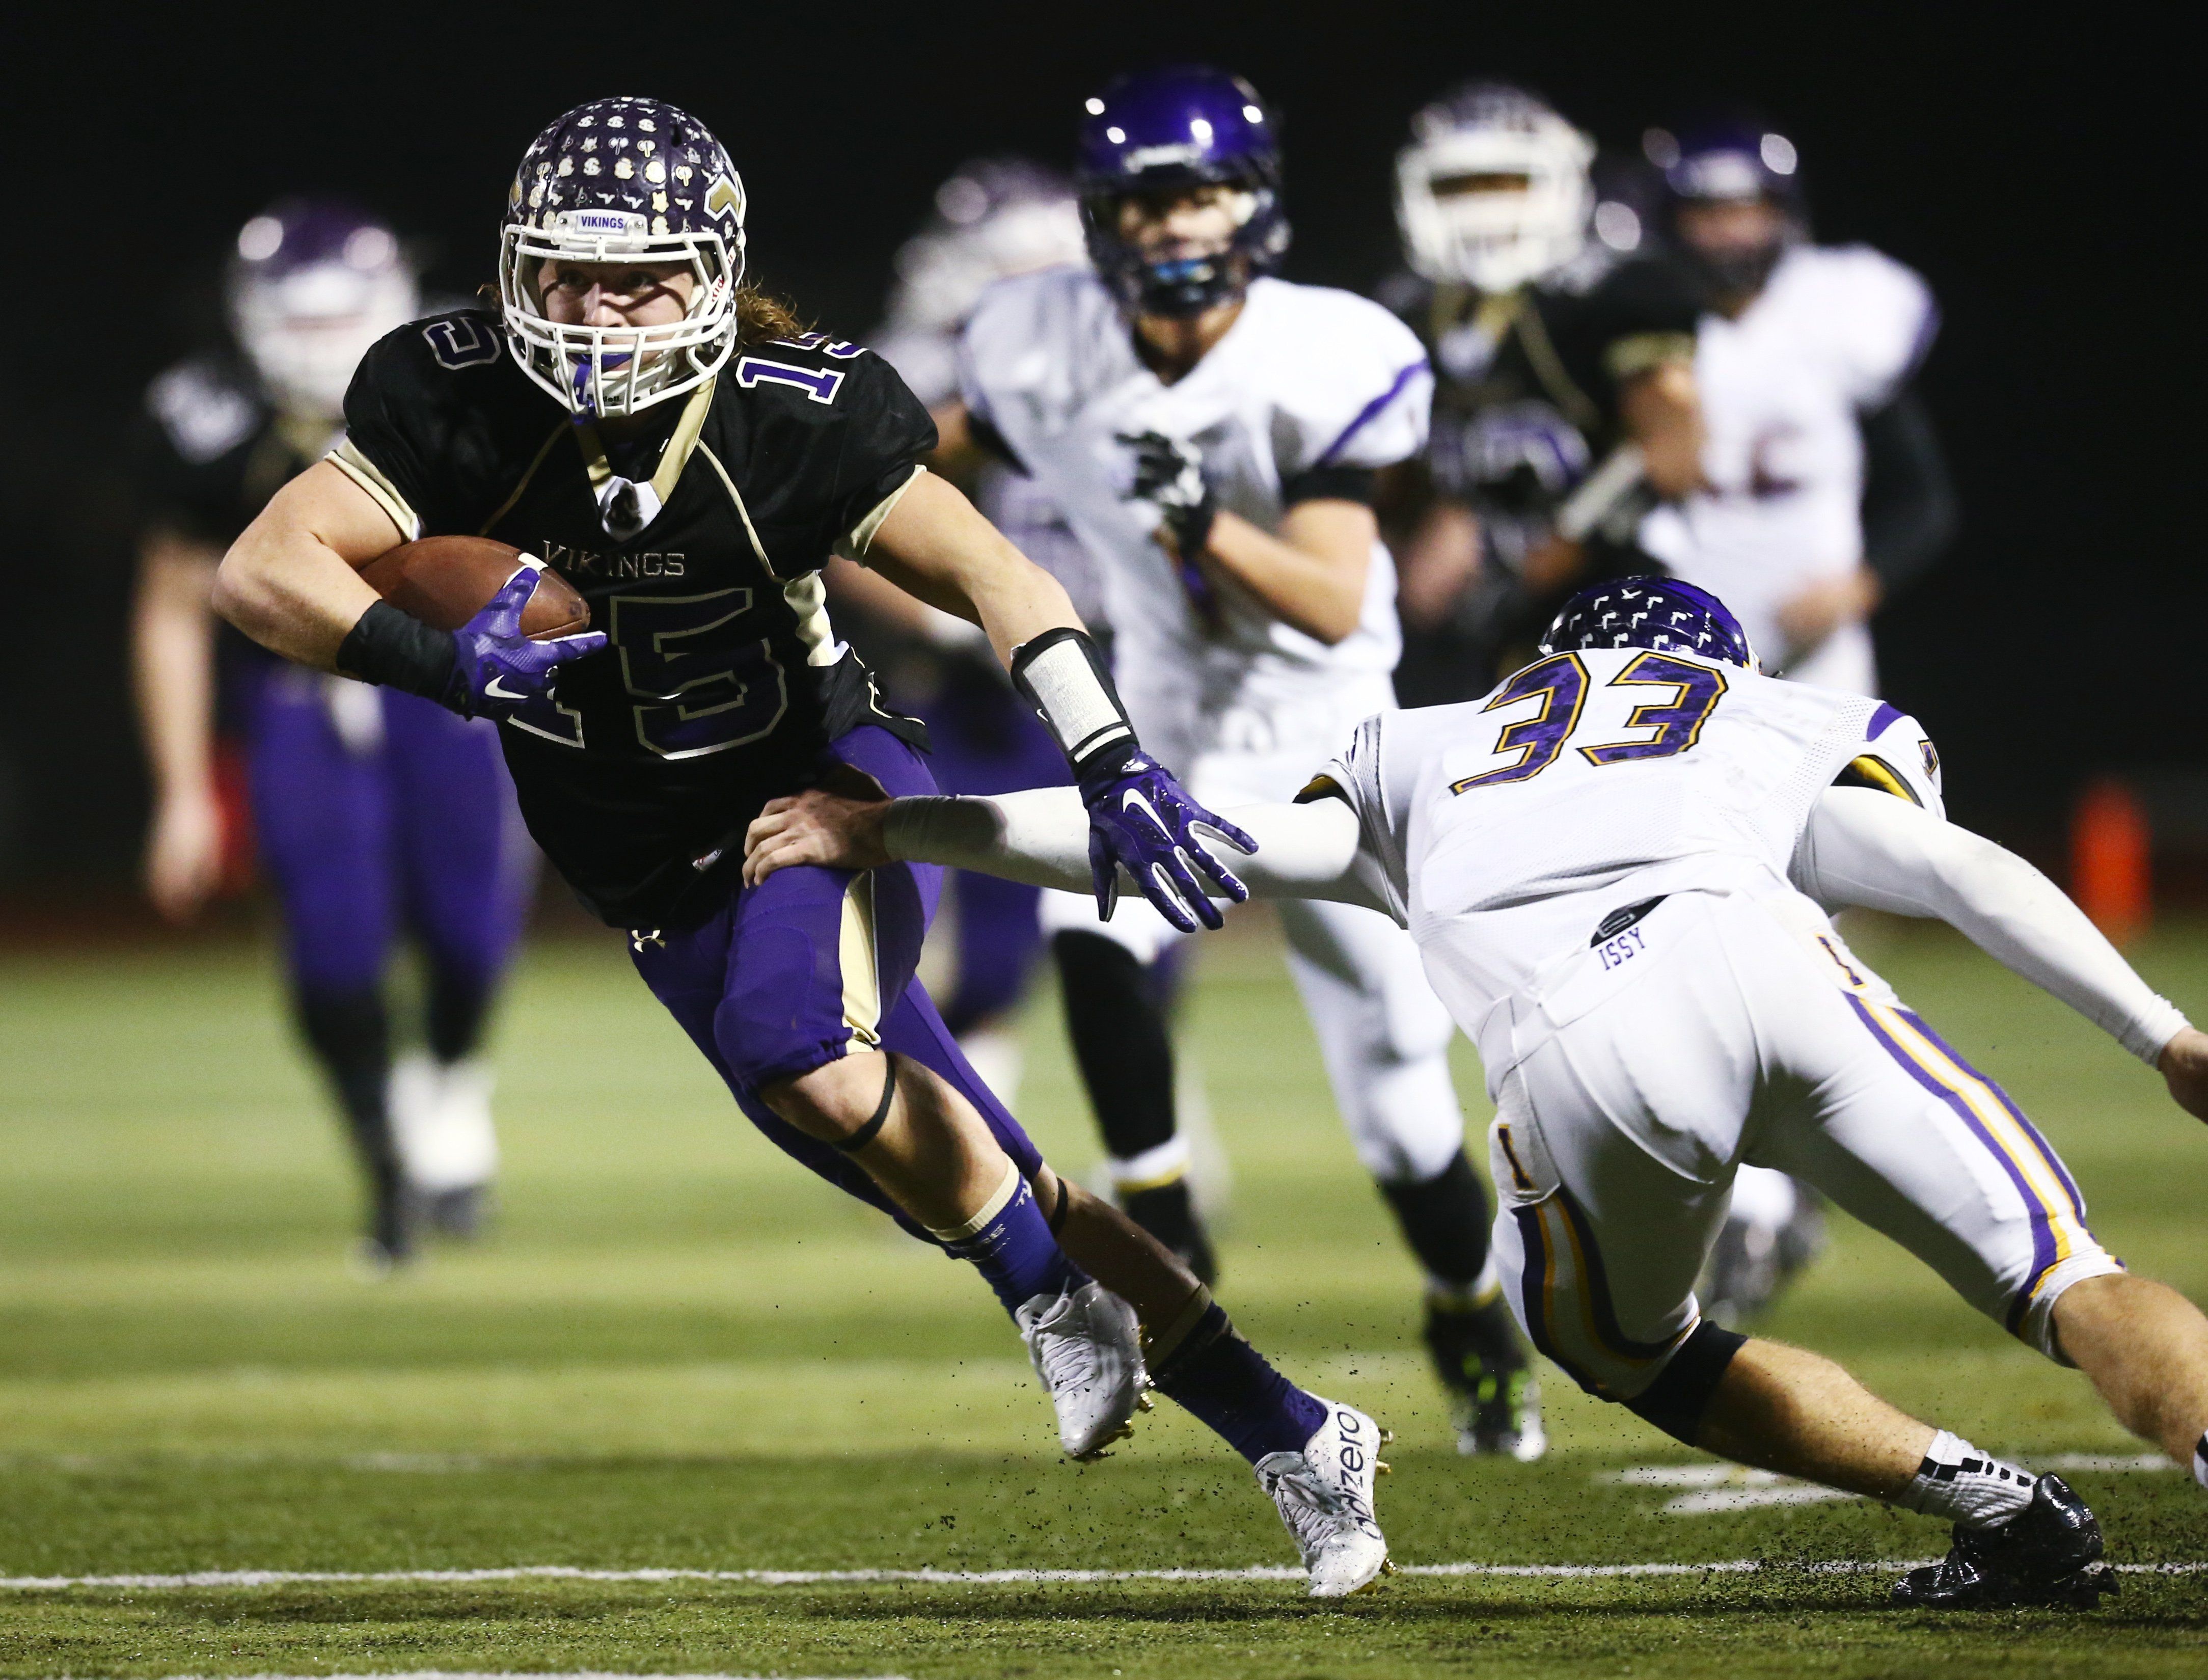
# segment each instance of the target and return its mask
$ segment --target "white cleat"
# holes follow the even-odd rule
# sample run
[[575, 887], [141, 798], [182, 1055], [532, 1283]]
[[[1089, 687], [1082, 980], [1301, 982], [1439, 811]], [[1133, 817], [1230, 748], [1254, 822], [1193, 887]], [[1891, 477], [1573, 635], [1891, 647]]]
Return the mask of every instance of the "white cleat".
[[1314, 1597], [1347, 1596], [1372, 1585], [1389, 1567], [1387, 1544], [1373, 1513], [1375, 1478], [1388, 1469], [1377, 1453], [1392, 1437], [1368, 1416], [1347, 1405], [1321, 1401], [1328, 1407], [1328, 1418], [1299, 1454], [1277, 1451], [1256, 1465], [1256, 1474], [1299, 1548]]
[[393, 1136], [408, 1181], [431, 1222], [453, 1235], [472, 1235], [499, 1161], [491, 1104], [495, 1079], [488, 1062], [472, 1058], [442, 1066], [424, 1054], [402, 1056], [393, 1066], [387, 1089]]
[[1131, 1419], [1137, 1409], [1149, 1410], [1148, 1378], [1140, 1350], [1137, 1316], [1130, 1305], [1091, 1281], [1055, 1296], [1036, 1295], [1017, 1311], [1016, 1319], [1035, 1369], [1054, 1404], [1063, 1450], [1070, 1458], [1085, 1461], [1131, 1432]]

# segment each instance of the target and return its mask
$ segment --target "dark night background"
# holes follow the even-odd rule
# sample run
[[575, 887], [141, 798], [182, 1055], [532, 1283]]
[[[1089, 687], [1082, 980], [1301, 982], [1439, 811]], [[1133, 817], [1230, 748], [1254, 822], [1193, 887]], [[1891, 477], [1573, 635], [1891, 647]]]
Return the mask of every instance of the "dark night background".
[[1889, 697], [1923, 716], [1944, 747], [1954, 815], [2046, 855], [2079, 783], [2109, 770], [2145, 773], [2165, 836], [2184, 842], [2204, 586], [2192, 555], [2200, 369], [2197, 261], [2178, 248], [2198, 188], [2183, 99], [2158, 97], [2139, 66], [2175, 54], [2103, 8], [2036, 24], [2020, 9], [1887, 4], [1638, 6], [989, 4], [657, 6], [609, 1], [594, 6], [54, 9], [7, 47], [12, 350], [0, 386], [9, 634], [0, 669], [0, 885], [15, 892], [128, 877], [143, 803], [121, 638], [129, 579], [129, 494], [115, 446], [147, 379], [219, 319], [216, 275], [237, 226], [279, 191], [348, 190], [425, 245], [434, 288], [467, 291], [489, 276], [506, 182], [533, 132], [570, 104], [609, 93], [651, 93], [687, 105], [720, 133], [748, 183], [753, 271], [825, 325], [863, 333], [881, 305], [890, 255], [962, 158], [1011, 150], [1062, 162], [1081, 97], [1117, 69], [1163, 58], [1206, 58], [1245, 73], [1285, 115], [1294, 279], [1369, 287], [1393, 260], [1390, 161], [1414, 106], [1472, 74], [1525, 79], [1614, 148], [1682, 108], [1751, 102], [1798, 141], [1820, 238], [1875, 243], [1930, 279], [1947, 322], [1923, 382], [1964, 496], [1965, 533], [1939, 572], [1881, 617], [1877, 630]]

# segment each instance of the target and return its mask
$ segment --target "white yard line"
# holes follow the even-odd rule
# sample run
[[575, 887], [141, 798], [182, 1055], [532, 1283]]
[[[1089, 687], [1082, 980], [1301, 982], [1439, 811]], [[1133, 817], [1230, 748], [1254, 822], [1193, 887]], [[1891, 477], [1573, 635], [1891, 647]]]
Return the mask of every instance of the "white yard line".
[[[0, 1590], [18, 1592], [108, 1589], [155, 1591], [327, 1585], [438, 1585], [550, 1581], [648, 1584], [685, 1581], [757, 1586], [1088, 1584], [1134, 1581], [1203, 1582], [1297, 1581], [1305, 1578], [1302, 1569], [1286, 1566], [1164, 1569], [994, 1569], [707, 1570], [679, 1569], [601, 1569], [544, 1565], [470, 1569], [363, 1572], [246, 1570], [73, 1576], [0, 1576]], [[1397, 1573], [1408, 1577], [1483, 1577], [1581, 1580], [1803, 1572], [1815, 1574], [1890, 1573], [1919, 1566], [1932, 1560], [1842, 1560], [1793, 1564], [1732, 1559], [1692, 1563], [1635, 1563], [1600, 1564], [1452, 1563], [1399, 1565]], [[2189, 1575], [2208, 1571], [2208, 1560], [2114, 1566], [2122, 1573]]]

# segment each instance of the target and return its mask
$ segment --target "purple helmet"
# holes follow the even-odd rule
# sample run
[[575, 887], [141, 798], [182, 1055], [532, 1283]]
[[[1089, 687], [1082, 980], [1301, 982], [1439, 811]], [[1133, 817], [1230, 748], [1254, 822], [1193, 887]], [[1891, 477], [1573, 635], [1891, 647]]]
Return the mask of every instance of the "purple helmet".
[[1710, 591], [1675, 579], [1645, 576], [1608, 580], [1581, 589], [1566, 602], [1538, 645], [1542, 654], [1589, 649], [1636, 648], [1692, 655], [1756, 670], [1761, 667], [1744, 630], [1729, 609]]
[[[499, 263], [501, 310], [512, 354], [530, 376], [580, 417], [621, 415], [691, 390], [715, 374], [732, 351], [739, 325], [735, 299], [744, 267], [746, 198], [742, 184], [723, 147], [703, 124], [673, 105], [645, 99], [611, 98], [578, 105], [542, 131], [525, 153], [510, 189]], [[543, 265], [563, 263], [685, 263], [695, 281], [684, 317], [675, 323], [638, 328], [555, 324], [546, 317], [539, 278]]]
[[1683, 252], [1719, 292], [1752, 293], [1761, 288], [1787, 246], [1807, 231], [1807, 209], [1800, 183], [1798, 150], [1785, 135], [1762, 122], [1735, 117], [1699, 122], [1672, 131], [1653, 128], [1643, 136], [1644, 153], [1663, 177], [1667, 214], [1676, 234], [1677, 211], [1686, 206], [1762, 202], [1779, 212], [1770, 239], [1723, 250], [1704, 249], [1682, 239]]
[[361, 358], [375, 341], [413, 317], [419, 307], [414, 275], [391, 228], [357, 205], [333, 197], [294, 197], [279, 201], [247, 222], [238, 233], [228, 278], [228, 299], [235, 335], [273, 401], [285, 412], [333, 422], [341, 415], [345, 390]]
[[[1248, 81], [1209, 67], [1178, 67], [1121, 75], [1087, 100], [1077, 148], [1076, 182], [1090, 257], [1128, 309], [1180, 318], [1197, 315], [1239, 292], [1252, 276], [1276, 267], [1289, 243], [1289, 228], [1281, 203], [1280, 160], [1273, 117]], [[1242, 188], [1239, 228], [1225, 250], [1154, 262], [1119, 235], [1119, 203], [1128, 196], [1215, 183]]]

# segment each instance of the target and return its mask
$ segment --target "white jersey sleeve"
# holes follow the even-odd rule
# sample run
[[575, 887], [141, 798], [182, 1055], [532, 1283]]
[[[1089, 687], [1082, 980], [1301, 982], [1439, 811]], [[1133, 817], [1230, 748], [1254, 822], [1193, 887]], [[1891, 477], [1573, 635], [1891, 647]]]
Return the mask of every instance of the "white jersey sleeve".
[[1851, 400], [1858, 408], [1877, 408], [1889, 400], [1907, 380], [1929, 350], [1940, 324], [1937, 309], [1928, 285], [1912, 269], [1868, 247], [1851, 246], [1825, 251], [1826, 327], [1832, 334], [1834, 369]]
[[1295, 354], [1280, 358], [1273, 445], [1281, 482], [1287, 488], [1301, 475], [1333, 468], [1375, 469], [1408, 459], [1424, 448], [1431, 417], [1433, 380], [1425, 350], [1413, 333], [1383, 307], [1350, 293], [1325, 287], [1281, 287], [1276, 330]]
[[1944, 820], [1945, 812], [1941, 758], [1927, 731], [1917, 719], [1882, 703], [1869, 721], [1863, 746], [1835, 777], [1835, 785], [1868, 788], [1898, 796]]
[[1361, 723], [1343, 750], [1326, 763], [1299, 796], [1299, 802], [1339, 795], [1357, 815], [1359, 827], [1359, 872], [1392, 919], [1407, 926], [1408, 891], [1406, 829], [1392, 807], [1382, 771], [1384, 733], [1390, 718], [1408, 715], [1383, 713]]

